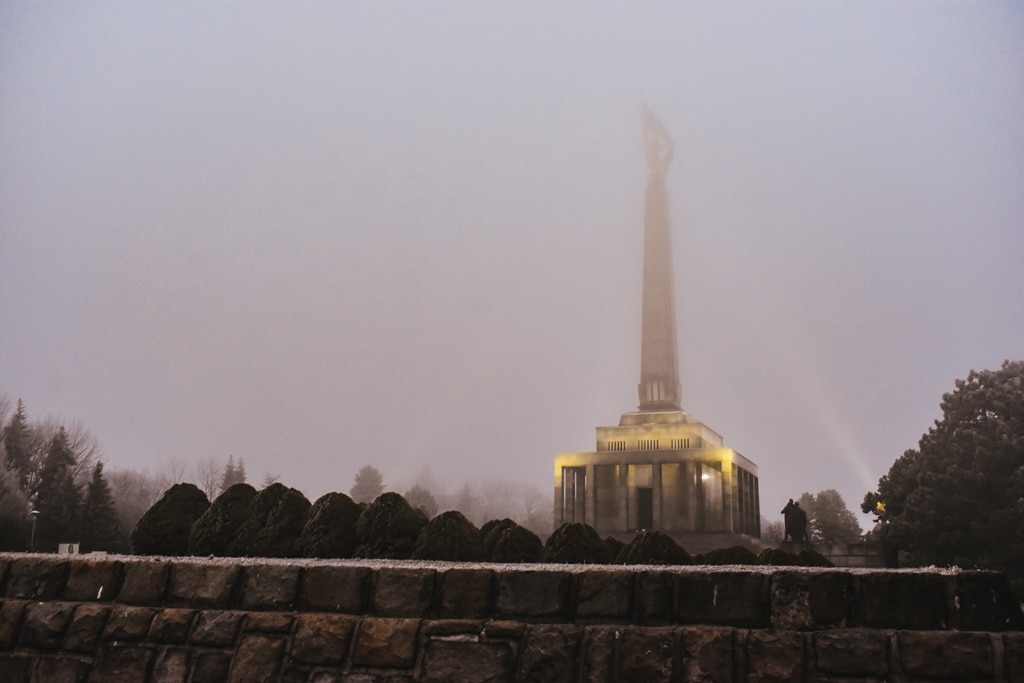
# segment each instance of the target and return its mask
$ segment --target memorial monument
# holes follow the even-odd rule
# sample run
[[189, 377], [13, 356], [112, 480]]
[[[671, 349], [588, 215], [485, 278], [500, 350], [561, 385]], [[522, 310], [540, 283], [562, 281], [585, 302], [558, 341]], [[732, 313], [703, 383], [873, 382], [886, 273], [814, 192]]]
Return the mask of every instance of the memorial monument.
[[673, 158], [673, 144], [664, 126], [651, 112], [644, 110], [644, 125], [649, 176], [645, 195], [641, 358], [638, 411], [622, 414], [618, 426], [597, 427], [596, 452], [562, 453], [555, 458], [554, 527], [569, 522], [584, 522], [594, 527], [601, 536], [612, 536], [628, 542], [638, 530], [658, 530], [667, 533], [692, 553], [735, 545], [758, 546], [760, 523], [757, 465], [725, 445], [720, 435], [682, 410], [678, 362], [670, 225], [665, 177]]

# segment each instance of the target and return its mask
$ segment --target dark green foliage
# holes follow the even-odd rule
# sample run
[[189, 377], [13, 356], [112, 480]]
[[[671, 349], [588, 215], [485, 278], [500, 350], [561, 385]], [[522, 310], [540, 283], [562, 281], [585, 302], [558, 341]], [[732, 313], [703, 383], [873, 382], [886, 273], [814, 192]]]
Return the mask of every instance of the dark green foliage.
[[848, 508], [841, 495], [834, 489], [826, 489], [815, 495], [806, 492], [802, 494], [798, 502], [808, 516], [808, 542], [816, 544], [843, 544], [861, 541], [863, 532], [856, 517]]
[[866, 494], [861, 509], [879, 516], [874, 538], [886, 544], [888, 551], [901, 551], [901, 564], [980, 566], [1006, 570], [1012, 576], [1024, 576], [1024, 361], [1005, 361], [999, 370], [971, 371], [966, 379], [956, 381], [954, 391], [942, 396], [942, 417], [920, 440], [918, 449], [906, 451], [880, 480], [877, 491]]
[[421, 560], [457, 561], [480, 562], [485, 558], [479, 530], [459, 511], [447, 511], [430, 520], [419, 534], [410, 559]]
[[231, 543], [237, 536], [239, 529], [248, 516], [251, 504], [257, 493], [254, 487], [245, 483], [239, 483], [231, 486], [216, 498], [203, 515], [193, 524], [190, 532], [188, 553], [192, 555], [202, 555], [225, 556]]
[[356, 525], [358, 545], [354, 553], [355, 557], [386, 559], [409, 559], [419, 535], [428, 520], [423, 513], [410, 507], [403, 497], [396, 493], [388, 492], [382, 494], [361, 513]]
[[261, 491], [253, 498], [247, 517], [238, 530], [237, 536], [228, 547], [228, 554], [232, 556], [265, 557], [292, 557], [295, 553], [295, 545], [307, 521], [311, 505], [300, 491], [275, 482]]
[[800, 551], [799, 558], [803, 566], [812, 567], [834, 567], [833, 563], [827, 558], [811, 548], [806, 548]]
[[798, 555], [779, 549], [769, 548], [762, 551], [758, 556], [758, 564], [762, 565], [777, 566], [803, 566], [803, 562]]
[[547, 540], [544, 546], [542, 558], [544, 562], [576, 564], [609, 564], [612, 560], [607, 547], [592, 526], [581, 523], [566, 523], [555, 530]]
[[25, 497], [18, 488], [18, 473], [0, 467], [0, 552], [13, 551], [22, 551], [29, 548], [31, 522], [28, 514], [29, 506]]
[[104, 551], [116, 550], [121, 536], [113, 499], [108, 484], [103, 474], [103, 462], [98, 462], [94, 469], [92, 478], [88, 486], [82, 510], [81, 527], [81, 552]]
[[19, 399], [16, 411], [6, 426], [3, 431], [3, 442], [6, 461], [4, 465], [18, 475], [18, 485], [22, 490], [26, 489], [29, 476], [32, 469], [32, 453], [30, 431], [23, 402]]
[[40, 472], [35, 508], [38, 512], [36, 535], [36, 548], [45, 551], [55, 551], [59, 543], [80, 541], [80, 492], [73, 479], [74, 455], [70, 447], [65, 429], [61, 427], [49, 444]]
[[195, 485], [187, 483], [173, 485], [140, 519], [131, 533], [131, 548], [133, 553], [143, 555], [158, 555], [179, 556], [187, 554], [191, 528], [195, 521], [204, 514], [210, 504], [205, 494]]
[[484, 540], [484, 544], [487, 561], [498, 563], [532, 563], [541, 561], [543, 553], [543, 544], [539, 537], [528, 529], [513, 522], [512, 526], [499, 526], [493, 527]]
[[642, 531], [637, 533], [633, 540], [626, 545], [616, 558], [616, 562], [621, 564], [670, 565], [688, 565], [692, 563], [690, 555], [670, 536], [660, 531]]
[[612, 536], [607, 536], [604, 540], [605, 545], [608, 550], [609, 556], [616, 559], [618, 556], [626, 546], [624, 542]]
[[508, 517], [501, 519], [493, 519], [484, 523], [480, 529], [480, 538], [482, 542], [485, 557], [489, 562], [493, 553], [495, 545], [502, 531], [517, 526], [516, 522]]
[[706, 553], [695, 556], [693, 559], [693, 564], [722, 565], [755, 565], [759, 564], [758, 556], [748, 549], [742, 546], [734, 546], [727, 548], [715, 549]]
[[314, 502], [306, 523], [296, 544], [295, 552], [298, 556], [313, 558], [347, 558], [353, 555], [356, 545], [356, 523], [363, 509], [348, 496], [341, 493], [328, 493]]

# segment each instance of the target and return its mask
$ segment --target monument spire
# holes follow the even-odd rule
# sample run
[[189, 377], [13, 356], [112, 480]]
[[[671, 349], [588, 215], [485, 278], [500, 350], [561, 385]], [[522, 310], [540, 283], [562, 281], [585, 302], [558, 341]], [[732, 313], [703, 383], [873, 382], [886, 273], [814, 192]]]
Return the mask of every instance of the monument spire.
[[645, 107], [644, 114], [644, 127], [649, 174], [645, 197], [643, 289], [641, 354], [641, 376], [638, 388], [640, 411], [681, 410], [681, 386], [679, 381], [675, 311], [673, 297], [673, 275], [668, 203], [665, 176], [673, 158], [673, 145], [665, 126]]

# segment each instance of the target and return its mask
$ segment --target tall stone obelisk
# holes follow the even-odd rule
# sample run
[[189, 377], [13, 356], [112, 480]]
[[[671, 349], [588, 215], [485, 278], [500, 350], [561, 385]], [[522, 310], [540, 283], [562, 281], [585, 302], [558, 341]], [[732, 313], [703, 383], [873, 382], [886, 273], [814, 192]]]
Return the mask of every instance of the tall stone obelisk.
[[649, 173], [645, 196], [643, 286], [641, 357], [641, 375], [638, 389], [640, 411], [681, 410], [681, 386], [679, 380], [675, 310], [673, 296], [673, 272], [668, 202], [665, 177], [673, 157], [673, 144], [665, 128], [650, 110], [644, 110], [644, 123], [647, 158]]

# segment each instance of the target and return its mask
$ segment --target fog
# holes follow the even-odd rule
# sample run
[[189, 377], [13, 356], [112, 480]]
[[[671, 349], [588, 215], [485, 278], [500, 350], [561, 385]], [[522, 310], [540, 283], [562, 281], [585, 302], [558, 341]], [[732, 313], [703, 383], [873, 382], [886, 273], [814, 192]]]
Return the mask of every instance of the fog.
[[676, 156], [667, 178], [672, 217], [683, 407], [760, 467], [762, 513], [774, 520], [787, 498], [835, 487], [852, 509], [940, 414], [940, 397], [972, 369], [994, 368], [1024, 348], [1024, 9], [1019, 3], [669, 3], [0, 2], [0, 392], [24, 400], [30, 416], [79, 420], [99, 439], [108, 467], [158, 471], [173, 460], [242, 457], [252, 482], [272, 473], [309, 496], [348, 490], [359, 467], [372, 463], [396, 489], [427, 473], [453, 491], [467, 479], [504, 479], [551, 489], [555, 453], [594, 449], [594, 428], [635, 409], [639, 366], [644, 159], [641, 108], [650, 106], [672, 134]]

